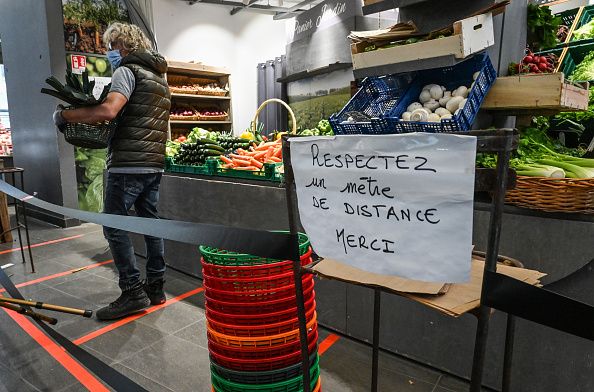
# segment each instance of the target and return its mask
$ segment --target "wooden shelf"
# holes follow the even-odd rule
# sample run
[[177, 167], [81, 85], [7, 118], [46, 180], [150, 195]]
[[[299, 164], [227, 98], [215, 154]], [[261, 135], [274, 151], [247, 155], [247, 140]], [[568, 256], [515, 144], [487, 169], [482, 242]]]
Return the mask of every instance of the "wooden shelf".
[[232, 121], [220, 121], [215, 120], [209, 121], [202, 121], [204, 120], [199, 121], [195, 121], [177, 120], [172, 120], [171, 119], [170, 124], [174, 124], [178, 125], [182, 124], [189, 124], [193, 125], [198, 124], [217, 124], [228, 125], [232, 124]]
[[192, 63], [168, 60], [168, 73], [174, 75], [185, 76], [191, 78], [216, 80], [221, 87], [228, 86], [228, 93], [224, 96], [171, 93], [172, 101], [175, 101], [197, 106], [199, 105], [211, 104], [218, 107], [227, 113], [227, 121], [215, 120], [203, 121], [170, 120], [170, 129], [175, 128], [176, 131], [184, 133], [185, 131], [190, 132], [190, 128], [201, 125], [206, 126], [215, 126], [223, 132], [231, 132], [233, 123], [230, 79], [230, 69], [218, 67], [209, 66], [199, 63]]
[[221, 96], [205, 95], [187, 94], [177, 93], [173, 93], [170, 95], [174, 98], [186, 98], [191, 99], [212, 100], [229, 100], [232, 98], [229, 96]]

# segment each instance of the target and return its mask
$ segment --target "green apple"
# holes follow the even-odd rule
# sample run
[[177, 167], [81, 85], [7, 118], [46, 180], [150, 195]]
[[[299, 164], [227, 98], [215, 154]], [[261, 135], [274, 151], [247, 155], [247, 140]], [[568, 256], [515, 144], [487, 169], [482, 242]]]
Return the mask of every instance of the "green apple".
[[107, 62], [106, 60], [102, 58], [98, 58], [95, 62], [95, 64], [96, 68], [99, 73], [104, 73], [107, 69]]

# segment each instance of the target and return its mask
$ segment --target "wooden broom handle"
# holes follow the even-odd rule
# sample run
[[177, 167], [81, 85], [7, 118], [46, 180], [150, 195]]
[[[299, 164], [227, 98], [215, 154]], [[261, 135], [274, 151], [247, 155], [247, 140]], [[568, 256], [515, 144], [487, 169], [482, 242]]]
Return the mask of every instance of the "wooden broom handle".
[[0, 300], [7, 303], [11, 303], [43, 309], [73, 314], [80, 315], [84, 317], [92, 317], [92, 310], [86, 310], [70, 308], [56, 305], [46, 304], [42, 302], [36, 302], [23, 300], [4, 297], [0, 296]]

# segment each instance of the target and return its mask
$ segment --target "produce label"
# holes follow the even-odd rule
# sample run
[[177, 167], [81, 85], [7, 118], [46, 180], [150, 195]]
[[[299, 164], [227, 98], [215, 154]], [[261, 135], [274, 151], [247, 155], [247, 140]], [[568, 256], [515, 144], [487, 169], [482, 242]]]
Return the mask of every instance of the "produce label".
[[296, 183], [300, 220], [317, 254], [369, 272], [428, 282], [451, 283], [467, 283], [470, 279], [472, 240], [474, 177], [476, 153], [476, 137], [444, 134], [412, 133], [397, 135], [357, 135], [291, 138], [291, 159]]
[[81, 55], [72, 55], [71, 58], [72, 72], [76, 74], [82, 74], [86, 69], [86, 57]]

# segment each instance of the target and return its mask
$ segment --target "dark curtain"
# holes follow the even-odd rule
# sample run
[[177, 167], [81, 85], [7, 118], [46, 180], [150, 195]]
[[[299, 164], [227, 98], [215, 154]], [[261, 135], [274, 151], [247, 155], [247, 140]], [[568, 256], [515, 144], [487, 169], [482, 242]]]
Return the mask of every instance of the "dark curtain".
[[[267, 62], [258, 64], [257, 84], [258, 94], [258, 107], [266, 100], [274, 98], [282, 100], [287, 103], [286, 84], [277, 82], [277, 80], [285, 75], [286, 69], [286, 56], [283, 55]], [[280, 132], [286, 132], [288, 128], [288, 111], [282, 104], [275, 102], [270, 102], [264, 106], [258, 117], [258, 121], [264, 125], [263, 134], [267, 136], [275, 131]]]
[[152, 25], [149, 18], [152, 18], [152, 15], [147, 16], [138, 0], [124, 0], [129, 14], [130, 19], [130, 23], [138, 26], [144, 33], [151, 42], [155, 51], [158, 51], [157, 44]]

